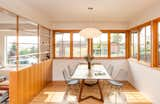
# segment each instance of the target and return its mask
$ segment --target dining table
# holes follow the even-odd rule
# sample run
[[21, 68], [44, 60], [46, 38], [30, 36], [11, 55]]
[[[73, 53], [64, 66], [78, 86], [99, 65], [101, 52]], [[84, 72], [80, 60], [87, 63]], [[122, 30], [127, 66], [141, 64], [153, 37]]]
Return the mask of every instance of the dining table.
[[[100, 64], [95, 64], [90, 66], [92, 67], [89, 69], [88, 68], [88, 64], [79, 64], [76, 68], [72, 76], [71, 75], [71, 79], [74, 79], [81, 80], [80, 83], [80, 89], [78, 101], [80, 102], [86, 99], [91, 98], [104, 102], [103, 94], [102, 89], [100, 84], [100, 80], [110, 80], [111, 78], [111, 77], [105, 68], [104, 65]], [[85, 80], [94, 80], [98, 81], [96, 83], [98, 86], [99, 91], [100, 95], [100, 98], [99, 98], [92, 96], [88, 96], [84, 98], [82, 98], [82, 96], [83, 88], [85, 84]]]

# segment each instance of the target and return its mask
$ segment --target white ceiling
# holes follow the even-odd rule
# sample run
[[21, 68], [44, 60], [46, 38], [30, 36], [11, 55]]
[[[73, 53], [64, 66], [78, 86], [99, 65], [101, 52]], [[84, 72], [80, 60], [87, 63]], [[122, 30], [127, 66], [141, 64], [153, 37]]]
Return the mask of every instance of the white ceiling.
[[[48, 21], [53, 23], [56, 22], [85, 22], [90, 20], [88, 19], [92, 19], [92, 21], [109, 22], [107, 21], [120, 22], [128, 22], [132, 19], [138, 14], [142, 13], [143, 12], [147, 9], [156, 4], [160, 0], [37, 0], [21, 0], [21, 1], [38, 11], [41, 11], [42, 14], [48, 16], [50, 21]], [[93, 7], [95, 9], [91, 12], [90, 12], [86, 9], [89, 7]]]

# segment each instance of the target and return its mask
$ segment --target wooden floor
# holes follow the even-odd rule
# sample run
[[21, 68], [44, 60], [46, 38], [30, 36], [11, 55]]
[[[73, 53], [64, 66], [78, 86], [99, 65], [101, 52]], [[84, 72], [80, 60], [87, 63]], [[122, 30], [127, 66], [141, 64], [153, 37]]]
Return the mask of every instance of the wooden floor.
[[[121, 93], [118, 95], [116, 92], [112, 91], [113, 92], [109, 94], [110, 90], [110, 88], [107, 83], [108, 82], [102, 82], [101, 84], [102, 86], [104, 98], [104, 103], [101, 102], [93, 99], [91, 98], [83, 101], [79, 103], [77, 100], [77, 99], [79, 92], [79, 86], [73, 86], [70, 91], [68, 95], [67, 96], [63, 96], [65, 95], [65, 88], [66, 88], [65, 84], [59, 83], [53, 83], [49, 84], [46, 88], [41, 91], [38, 96], [35, 97], [30, 104], [115, 104], [115, 96], [117, 95], [117, 102], [116, 104], [151, 104], [151, 102], [147, 99], [139, 92], [127, 82], [122, 82], [124, 83], [124, 87], [121, 89]], [[99, 94], [98, 89], [96, 85], [95, 85], [91, 87], [86, 86], [84, 87], [83, 94], [82, 96], [84, 97], [89, 95], [93, 95], [94, 96], [99, 97]]]

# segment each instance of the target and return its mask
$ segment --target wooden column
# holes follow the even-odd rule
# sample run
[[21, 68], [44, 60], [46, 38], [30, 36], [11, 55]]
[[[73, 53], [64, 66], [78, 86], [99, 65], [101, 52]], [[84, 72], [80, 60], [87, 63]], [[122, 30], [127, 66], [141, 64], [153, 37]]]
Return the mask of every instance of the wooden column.
[[92, 49], [92, 39], [88, 39], [88, 55], [92, 56], [92, 52], [93, 54]]
[[154, 20], [156, 21], [152, 21], [151, 24], [151, 30], [152, 38], [152, 42], [151, 51], [152, 49], [151, 54], [151, 66], [153, 67], [157, 67], [158, 65], [158, 21]]
[[52, 42], [53, 48], [52, 46], [53, 58], [55, 58], [55, 48], [56, 50], [55, 43], [55, 31], [51, 32], [53, 33], [52, 36], [53, 37], [52, 40], [53, 38]]
[[140, 29], [138, 27], [138, 52], [137, 59], [139, 62], [140, 58]]
[[110, 32], [108, 32], [108, 58], [110, 58], [111, 54], [110, 55], [111, 51], [111, 46], [110, 42], [111, 44], [110, 39]]
[[73, 58], [73, 32], [70, 32], [70, 58]]
[[129, 58], [131, 54], [131, 45], [130, 47], [131, 41], [131, 37], [130, 39], [131, 36], [130, 31], [127, 31], [126, 34], [126, 58]]

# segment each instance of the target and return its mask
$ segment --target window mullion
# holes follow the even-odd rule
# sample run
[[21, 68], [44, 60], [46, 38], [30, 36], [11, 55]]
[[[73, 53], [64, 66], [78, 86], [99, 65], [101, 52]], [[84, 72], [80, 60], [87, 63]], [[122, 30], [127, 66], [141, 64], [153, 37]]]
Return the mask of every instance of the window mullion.
[[70, 58], [73, 58], [73, 32], [70, 32]]
[[108, 58], [110, 58], [110, 51], [111, 53], [110, 49], [111, 50], [110, 44], [111, 46], [110, 41], [110, 32], [108, 32]]

